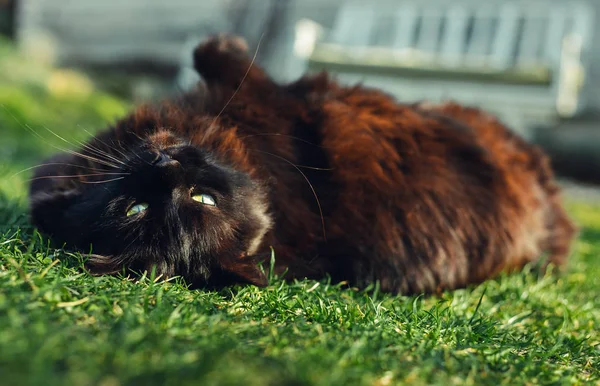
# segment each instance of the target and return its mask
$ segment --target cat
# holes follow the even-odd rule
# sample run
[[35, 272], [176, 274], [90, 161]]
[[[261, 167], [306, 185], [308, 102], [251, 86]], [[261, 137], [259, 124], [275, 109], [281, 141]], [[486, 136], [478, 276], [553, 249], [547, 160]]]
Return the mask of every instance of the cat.
[[565, 211], [547, 156], [538, 148], [525, 142], [490, 114], [451, 102], [432, 104], [425, 102], [402, 104], [382, 91], [361, 86], [341, 86], [325, 72], [303, 77], [289, 84], [278, 84], [251, 60], [246, 42], [239, 36], [217, 35], [200, 43], [194, 52], [194, 66], [203, 80], [196, 90], [158, 103], [143, 105], [77, 150], [58, 154], [37, 169], [30, 187], [31, 222], [55, 241], [88, 254], [87, 266], [95, 274], [112, 274], [127, 269], [139, 272], [153, 269], [164, 277], [181, 276], [193, 287], [220, 287], [238, 283], [267, 286], [267, 271], [258, 266], [275, 255], [274, 271], [288, 278], [330, 279], [362, 288], [377, 281], [383, 291], [406, 294], [440, 292], [480, 283], [504, 271], [518, 270], [547, 256], [546, 264], [565, 266], [576, 229]]

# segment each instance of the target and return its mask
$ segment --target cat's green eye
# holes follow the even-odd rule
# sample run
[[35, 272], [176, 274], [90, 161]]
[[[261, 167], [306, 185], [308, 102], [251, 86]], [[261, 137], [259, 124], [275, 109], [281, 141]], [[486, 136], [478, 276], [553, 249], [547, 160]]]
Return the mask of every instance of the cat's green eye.
[[206, 205], [212, 206], [216, 206], [215, 198], [208, 194], [199, 194], [197, 195], [193, 195], [192, 198], [193, 200]]
[[133, 206], [128, 210], [126, 214], [128, 217], [131, 216], [141, 213], [148, 209], [148, 204], [146, 203], [141, 203]]

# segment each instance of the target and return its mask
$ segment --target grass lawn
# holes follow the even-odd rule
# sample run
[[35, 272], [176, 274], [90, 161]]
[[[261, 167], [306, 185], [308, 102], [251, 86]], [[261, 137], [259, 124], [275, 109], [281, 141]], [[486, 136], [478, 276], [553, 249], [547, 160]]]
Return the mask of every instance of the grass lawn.
[[[28, 173], [13, 174], [38, 162], [43, 155], [54, 151], [52, 145], [65, 146], [44, 129], [48, 127], [69, 139], [79, 139], [89, 135], [83, 129], [96, 130], [126, 111], [126, 104], [95, 91], [86, 81], [69, 73], [52, 71], [15, 57], [7, 46], [0, 46], [0, 385], [93, 385], [114, 386], [122, 384], [227, 385], [351, 385], [439, 384], [443, 385], [600, 384], [600, 206], [570, 201], [569, 208], [583, 229], [571, 262], [569, 273], [560, 277], [538, 277], [530, 272], [501, 277], [476, 287], [446, 293], [439, 297], [399, 297], [382, 294], [373, 288], [367, 291], [349, 290], [323, 282], [305, 281], [286, 284], [274, 278], [269, 288], [235, 287], [216, 292], [191, 291], [179, 282], [158, 282], [147, 276], [136, 282], [116, 277], [91, 277], [82, 270], [79, 257], [49, 248], [47, 242], [27, 224], [26, 194]], [[37, 138], [28, 127], [46, 139]]]

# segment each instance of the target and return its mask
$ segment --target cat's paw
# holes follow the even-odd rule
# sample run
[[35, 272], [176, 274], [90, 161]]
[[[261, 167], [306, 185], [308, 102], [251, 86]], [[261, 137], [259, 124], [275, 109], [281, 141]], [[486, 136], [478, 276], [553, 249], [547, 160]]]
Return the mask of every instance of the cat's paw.
[[251, 66], [251, 60], [248, 55], [248, 45], [245, 39], [236, 35], [224, 34], [220, 34], [211, 37], [198, 45], [194, 51], [194, 67], [205, 81], [234, 84], [241, 79]]
[[217, 56], [221, 57], [225, 56], [239, 58], [246, 57], [249, 49], [247, 41], [242, 37], [230, 34], [219, 34], [211, 37], [199, 44], [195, 50], [194, 54], [195, 60], [205, 60], [211, 57]]
[[198, 73], [208, 85], [218, 85], [223, 87], [236, 89], [243, 83], [247, 85], [255, 85], [259, 83], [264, 86], [268, 83], [274, 85], [262, 68], [254, 62], [254, 57], [249, 56], [249, 48], [245, 39], [237, 35], [225, 34], [220, 34], [211, 37], [198, 45], [194, 51], [194, 67]]

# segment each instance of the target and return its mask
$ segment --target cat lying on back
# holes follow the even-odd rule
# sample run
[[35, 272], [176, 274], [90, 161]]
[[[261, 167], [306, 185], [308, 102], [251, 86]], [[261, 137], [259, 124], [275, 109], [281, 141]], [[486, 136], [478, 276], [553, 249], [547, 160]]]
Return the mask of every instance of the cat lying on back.
[[256, 264], [269, 259], [273, 248], [276, 258], [275, 270], [289, 278], [323, 278], [326, 274], [360, 287], [379, 279], [382, 290], [403, 293], [431, 292], [461, 287], [488, 279], [504, 270], [516, 270], [546, 254], [550, 263], [564, 265], [575, 230], [562, 206], [547, 157], [537, 148], [528, 144], [490, 116], [478, 110], [457, 105], [400, 104], [381, 91], [360, 87], [342, 87], [325, 74], [308, 76], [288, 85], [277, 84], [261, 69], [251, 63], [243, 39], [221, 36], [206, 41], [194, 51], [195, 67], [205, 82], [198, 90], [155, 106], [144, 106], [93, 138], [77, 152], [61, 153], [39, 168], [31, 185], [31, 221], [54, 240], [90, 254], [87, 266], [95, 273], [114, 273], [126, 268], [139, 271], [155, 269], [164, 276], [181, 276], [193, 286], [221, 286], [239, 282], [267, 285], [266, 275]]

